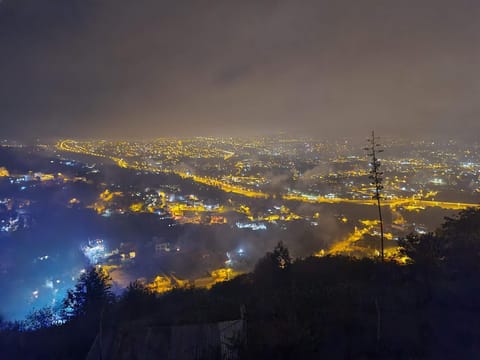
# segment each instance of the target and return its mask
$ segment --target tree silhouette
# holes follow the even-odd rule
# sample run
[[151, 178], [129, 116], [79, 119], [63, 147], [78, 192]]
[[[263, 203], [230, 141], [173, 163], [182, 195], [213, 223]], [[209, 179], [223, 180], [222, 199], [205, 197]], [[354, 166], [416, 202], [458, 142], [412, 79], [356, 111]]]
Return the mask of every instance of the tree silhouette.
[[429, 234], [419, 235], [411, 234], [399, 241], [399, 244], [402, 248], [402, 253], [407, 256], [413, 264], [417, 266], [435, 268], [439, 266], [444, 258], [444, 245], [442, 239], [440, 239], [432, 233], [427, 233]]
[[34, 310], [27, 315], [23, 325], [24, 329], [29, 331], [33, 331], [44, 328], [48, 328], [54, 325], [58, 322], [58, 318], [55, 310], [51, 307], [46, 307], [36, 310]]
[[369, 177], [371, 181], [371, 184], [374, 188], [374, 192], [373, 199], [376, 200], [378, 210], [380, 226], [380, 235], [381, 247], [380, 252], [382, 263], [384, 260], [384, 233], [383, 220], [381, 208], [381, 195], [380, 193], [383, 188], [382, 181], [383, 183], [383, 173], [379, 170], [381, 164], [378, 158], [378, 154], [382, 152], [381, 146], [378, 142], [377, 143], [378, 139], [375, 135], [374, 131], [372, 131], [371, 139], [368, 138], [369, 146], [364, 149], [368, 151], [367, 155], [371, 157], [371, 161], [370, 166], [371, 166], [370, 173]]
[[291, 257], [290, 257], [288, 248], [284, 245], [282, 241], [280, 241], [276, 246], [274, 249], [273, 253], [271, 255], [272, 260], [275, 266], [281, 269], [284, 269], [290, 266], [291, 262]]
[[96, 268], [92, 267], [82, 274], [79, 279], [73, 290], [69, 290], [63, 304], [63, 312], [66, 320], [79, 319], [87, 319], [93, 321], [98, 321], [101, 314], [107, 306], [113, 303], [114, 297], [111, 291], [111, 279], [106, 271], [101, 268]]
[[438, 236], [443, 240], [443, 254], [450, 271], [473, 275], [480, 270], [480, 209], [471, 208], [462, 211], [455, 217], [451, 218], [447, 217], [446, 220], [438, 232]]
[[280, 273], [291, 265], [291, 259], [288, 248], [280, 241], [274, 248], [273, 252], [267, 252], [265, 256], [260, 259], [255, 266], [254, 272], [256, 279], [262, 282], [266, 282], [271, 283], [280, 279], [274, 274]]
[[480, 209], [468, 209], [460, 212], [457, 217], [447, 217], [445, 222], [436, 233], [431, 233], [420, 236], [414, 235], [410, 235], [400, 241], [400, 244], [403, 248], [403, 253], [409, 257], [416, 266], [440, 269], [441, 267], [447, 268], [450, 273], [454, 272], [469, 273], [479, 268], [478, 266], [480, 258]]
[[137, 281], [131, 282], [119, 300], [118, 305], [119, 313], [120, 318], [124, 320], [130, 320], [144, 316], [148, 314], [155, 309], [156, 301], [155, 294], [150, 291], [141, 281], [135, 280]]

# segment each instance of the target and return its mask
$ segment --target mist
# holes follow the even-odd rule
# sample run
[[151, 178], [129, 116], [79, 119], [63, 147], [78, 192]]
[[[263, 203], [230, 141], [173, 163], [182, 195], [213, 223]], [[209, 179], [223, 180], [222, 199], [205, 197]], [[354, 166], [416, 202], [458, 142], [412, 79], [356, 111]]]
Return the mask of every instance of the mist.
[[4, 0], [0, 5], [0, 102], [3, 135], [18, 138], [46, 137], [105, 138], [151, 138], [163, 136], [249, 136], [284, 132], [318, 137], [351, 136], [374, 129], [387, 136], [467, 136], [478, 131], [480, 76], [477, 69], [480, 58], [480, 4], [470, 0], [451, 1], [435, 0], [388, 2], [374, 1], [295, 1], [291, 0], [182, 2], [174, 1], [73, 0], [67, 2], [51, 0]]

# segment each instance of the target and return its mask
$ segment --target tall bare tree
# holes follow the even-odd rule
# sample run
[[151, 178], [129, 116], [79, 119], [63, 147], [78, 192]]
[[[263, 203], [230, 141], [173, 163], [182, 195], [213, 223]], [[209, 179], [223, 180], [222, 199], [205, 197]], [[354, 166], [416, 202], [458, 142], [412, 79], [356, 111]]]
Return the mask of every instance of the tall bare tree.
[[383, 190], [383, 184], [382, 186], [383, 178], [383, 174], [380, 170], [380, 162], [378, 158], [378, 154], [384, 151], [381, 146], [378, 142], [378, 137], [375, 137], [374, 131], [372, 131], [371, 136], [368, 140], [368, 146], [364, 149], [368, 151], [367, 155], [371, 158], [370, 167], [370, 173], [369, 178], [374, 188], [374, 193], [373, 198], [377, 203], [380, 226], [380, 234], [381, 248], [380, 252], [382, 263], [384, 260], [384, 233], [383, 220], [381, 206], [381, 190]]

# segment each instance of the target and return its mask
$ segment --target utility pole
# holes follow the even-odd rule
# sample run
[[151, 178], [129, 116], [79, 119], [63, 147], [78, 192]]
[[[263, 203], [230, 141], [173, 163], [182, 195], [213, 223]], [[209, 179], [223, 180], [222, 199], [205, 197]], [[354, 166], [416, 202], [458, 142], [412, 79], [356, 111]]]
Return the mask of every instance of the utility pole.
[[381, 261], [384, 262], [384, 236], [383, 221], [381, 207], [381, 197], [380, 192], [383, 188], [382, 182], [383, 178], [382, 177], [383, 173], [379, 171], [380, 165], [377, 155], [382, 152], [381, 146], [378, 142], [378, 137], [375, 137], [374, 131], [372, 131], [370, 140], [368, 138], [368, 146], [364, 149], [368, 151], [367, 155], [371, 157], [371, 161], [370, 166], [371, 166], [369, 178], [371, 181], [371, 183], [374, 187], [374, 194], [372, 198], [377, 201], [378, 212], [379, 216], [380, 228], [381, 252], [380, 250], [381, 257]]

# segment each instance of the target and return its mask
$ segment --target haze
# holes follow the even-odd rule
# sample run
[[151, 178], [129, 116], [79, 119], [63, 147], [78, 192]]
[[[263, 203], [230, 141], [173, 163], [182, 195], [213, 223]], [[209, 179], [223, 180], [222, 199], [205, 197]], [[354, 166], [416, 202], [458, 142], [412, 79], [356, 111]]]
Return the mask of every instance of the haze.
[[243, 136], [283, 132], [316, 136], [358, 136], [359, 132], [367, 135], [371, 128], [388, 136], [463, 136], [479, 132], [480, 95], [480, 2], [472, 0], [359, 1], [281, 0], [207, 1], [113, 0], [2, 0], [0, 5], [0, 115], [3, 137], [27, 138], [36, 137], [148, 138], [166, 136], [214, 135]]

